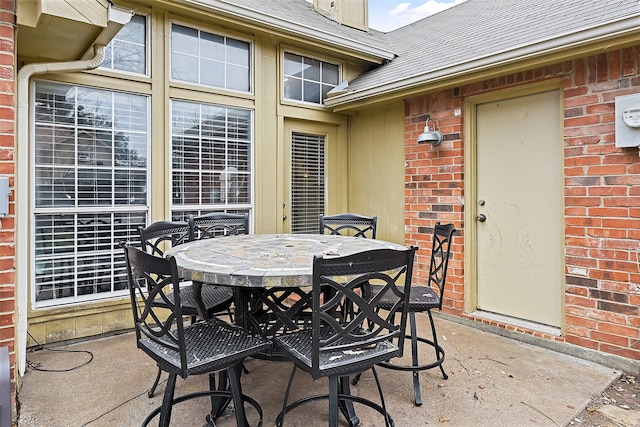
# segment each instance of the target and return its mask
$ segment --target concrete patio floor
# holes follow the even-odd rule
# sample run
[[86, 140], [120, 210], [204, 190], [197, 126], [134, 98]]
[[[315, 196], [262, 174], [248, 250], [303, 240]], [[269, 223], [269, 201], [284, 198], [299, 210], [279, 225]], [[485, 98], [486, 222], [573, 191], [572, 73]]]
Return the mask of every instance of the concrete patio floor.
[[[414, 406], [411, 373], [378, 368], [388, 408], [397, 427], [433, 425], [453, 426], [566, 426], [588, 403], [591, 397], [602, 392], [622, 373], [589, 361], [510, 339], [442, 318], [436, 318], [439, 338], [446, 352], [445, 368], [450, 378], [444, 381], [438, 369], [421, 373], [422, 407]], [[136, 348], [134, 333], [126, 333], [52, 348], [30, 352], [27, 357], [30, 367], [22, 379], [18, 397], [20, 407], [18, 427], [139, 426], [147, 414], [161, 402], [165, 382], [159, 385], [154, 398], [146, 396], [156, 372], [156, 366], [148, 356]], [[280, 410], [291, 367], [289, 363], [247, 359], [246, 365], [250, 372], [242, 378], [244, 392], [258, 401], [264, 410], [264, 426], [273, 426], [275, 417]], [[209, 400], [197, 399], [175, 406], [171, 426], [203, 426]], [[285, 426], [326, 426], [327, 403], [322, 401], [303, 406], [287, 415]], [[298, 371], [293, 399], [312, 392], [326, 392], [326, 381], [314, 381], [305, 373]], [[207, 388], [207, 376], [197, 376], [178, 381], [176, 395]], [[377, 395], [372, 375], [368, 371], [351, 392], [374, 399]], [[356, 406], [363, 427], [384, 425], [381, 417], [362, 406]], [[216, 425], [223, 427], [236, 425], [234, 418], [230, 416], [218, 421]], [[419, 315], [421, 331], [428, 327], [426, 316]], [[249, 410], [250, 422], [256, 423], [256, 413]]]

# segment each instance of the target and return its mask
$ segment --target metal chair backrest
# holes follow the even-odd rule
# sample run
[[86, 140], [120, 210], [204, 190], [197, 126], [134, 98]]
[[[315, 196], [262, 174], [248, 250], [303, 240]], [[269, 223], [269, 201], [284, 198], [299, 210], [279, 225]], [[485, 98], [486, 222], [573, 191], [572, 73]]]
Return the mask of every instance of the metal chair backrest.
[[429, 274], [429, 285], [438, 289], [439, 293], [439, 310], [442, 307], [443, 295], [451, 249], [451, 245], [453, 234], [457, 231], [453, 224], [442, 224], [438, 221], [435, 225], [432, 241], [432, 247]]
[[[363, 349], [375, 348], [382, 345], [389, 346], [386, 356], [390, 358], [402, 355], [409, 294], [416, 248], [411, 247], [404, 250], [382, 249], [368, 251], [348, 256], [325, 258], [321, 255], [314, 256], [313, 265], [312, 330], [312, 375], [314, 379], [329, 375], [335, 375], [337, 372], [327, 372], [327, 366], [339, 365], [342, 372], [353, 372], [370, 368], [371, 360], [359, 356]], [[397, 296], [397, 302], [384, 312], [376, 309], [378, 302], [388, 291]], [[344, 355], [344, 359], [333, 363], [323, 356], [338, 350]], [[375, 291], [364, 294], [358, 290], [372, 281], [379, 285]], [[348, 312], [340, 308], [348, 305], [355, 309]], [[348, 366], [351, 359], [354, 366]]]
[[[137, 346], [145, 351], [153, 358], [157, 358], [157, 352], [146, 351], [150, 344], [141, 345], [140, 341], [144, 339], [151, 341], [156, 348], [164, 348], [168, 351], [179, 353], [181, 362], [181, 370], [178, 374], [186, 378], [187, 373], [187, 362], [183, 320], [180, 296], [179, 275], [174, 257], [165, 258], [153, 255], [145, 252], [128, 244], [124, 245], [129, 290], [136, 336]], [[160, 297], [166, 305], [162, 308], [154, 302]], [[167, 298], [167, 289], [172, 289], [173, 297]], [[162, 369], [169, 369], [165, 365]], [[163, 362], [156, 360], [159, 364]]]
[[159, 256], [163, 256], [165, 250], [171, 247], [179, 245], [190, 240], [191, 233], [189, 224], [186, 222], [160, 221], [153, 223], [146, 227], [138, 227], [141, 240], [141, 246], [144, 252]]
[[249, 234], [249, 217], [248, 213], [242, 214], [235, 214], [220, 212], [211, 213], [196, 217], [190, 217], [189, 222], [191, 229], [191, 240], [198, 240], [232, 235], [245, 234]]
[[369, 217], [351, 213], [345, 213], [334, 215], [319, 215], [319, 234], [346, 235], [352, 235], [356, 237], [376, 238], [377, 220], [377, 216]]

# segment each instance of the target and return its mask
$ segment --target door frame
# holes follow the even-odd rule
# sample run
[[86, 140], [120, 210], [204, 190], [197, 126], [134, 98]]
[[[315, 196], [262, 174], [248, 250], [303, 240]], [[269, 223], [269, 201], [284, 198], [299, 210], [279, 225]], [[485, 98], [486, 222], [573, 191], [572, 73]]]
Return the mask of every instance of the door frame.
[[[471, 313], [477, 310], [477, 226], [476, 217], [478, 213], [476, 180], [477, 168], [477, 146], [476, 142], [477, 106], [480, 104], [556, 90], [559, 91], [561, 104], [559, 121], [563, 124], [563, 79], [555, 79], [547, 81], [471, 96], [465, 99], [464, 120], [465, 135], [464, 140], [464, 222], [465, 226], [464, 235], [464, 263], [465, 267], [464, 296], [464, 313]], [[561, 334], [565, 331], [566, 320], [564, 313], [565, 302], [563, 297], [564, 293], [563, 287], [559, 287], [559, 296], [562, 310], [561, 321]], [[564, 229], [563, 227], [561, 239], [564, 246]], [[562, 261], [562, 270], [564, 276], [564, 257]], [[561, 151], [558, 155], [563, 155]]]
[[280, 175], [279, 182], [280, 201], [279, 206], [282, 206], [282, 220], [278, 226], [278, 233], [291, 233], [291, 195], [290, 191], [291, 183], [291, 159], [292, 137], [293, 133], [306, 133], [325, 137], [325, 211], [330, 212], [336, 209], [339, 212], [346, 209], [348, 197], [347, 186], [343, 185], [347, 178], [347, 152], [346, 139], [343, 134], [345, 126], [333, 123], [315, 122], [306, 121], [293, 118], [285, 118], [283, 125], [283, 133], [284, 139], [282, 147], [282, 163], [284, 167], [277, 173]]

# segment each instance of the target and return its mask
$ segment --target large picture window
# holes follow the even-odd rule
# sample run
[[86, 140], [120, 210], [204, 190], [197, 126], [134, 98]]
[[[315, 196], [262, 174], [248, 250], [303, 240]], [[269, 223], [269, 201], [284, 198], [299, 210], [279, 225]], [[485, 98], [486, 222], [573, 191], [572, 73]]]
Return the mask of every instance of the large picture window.
[[300, 101], [318, 104], [323, 104], [323, 100], [328, 92], [338, 84], [339, 76], [339, 69], [338, 65], [333, 64], [310, 58], [290, 53], [284, 53], [284, 98], [290, 100]]
[[35, 124], [32, 155], [34, 185], [33, 212], [34, 235], [33, 256], [34, 294], [37, 305], [48, 305], [122, 295], [127, 288], [122, 250], [118, 247], [121, 240], [136, 240], [137, 226], [145, 224], [148, 210], [148, 100], [145, 96], [42, 81], [37, 81], [35, 93]]
[[215, 211], [222, 211], [237, 213], [249, 211], [252, 202], [251, 189], [252, 168], [251, 163], [251, 111], [247, 110], [216, 105], [173, 100], [171, 104], [172, 122], [171, 140], [172, 166], [172, 216], [174, 220], [182, 220], [189, 214], [198, 214]]
[[251, 88], [250, 81], [250, 46], [248, 42], [206, 32], [194, 28], [173, 24], [171, 32], [171, 78], [176, 81], [181, 81], [245, 92], [249, 92]]

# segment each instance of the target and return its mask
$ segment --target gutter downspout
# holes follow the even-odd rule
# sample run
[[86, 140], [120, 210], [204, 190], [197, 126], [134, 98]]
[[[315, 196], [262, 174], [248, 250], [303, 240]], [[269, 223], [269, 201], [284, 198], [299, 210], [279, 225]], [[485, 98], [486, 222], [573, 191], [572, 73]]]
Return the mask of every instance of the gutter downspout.
[[95, 45], [93, 58], [68, 62], [46, 63], [34, 63], [23, 66], [17, 74], [16, 151], [15, 201], [16, 223], [16, 262], [15, 269], [16, 279], [17, 345], [15, 349], [19, 375], [23, 377], [26, 366], [27, 316], [28, 309], [29, 281], [29, 253], [30, 217], [29, 213], [30, 197], [30, 176], [29, 161], [30, 155], [29, 88], [30, 78], [35, 75], [51, 73], [84, 71], [97, 68], [103, 63], [105, 46], [101, 45]]

